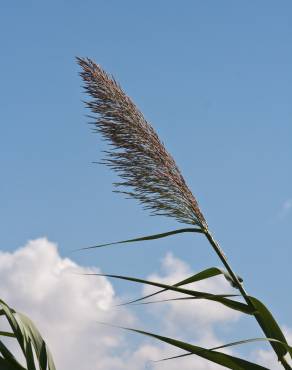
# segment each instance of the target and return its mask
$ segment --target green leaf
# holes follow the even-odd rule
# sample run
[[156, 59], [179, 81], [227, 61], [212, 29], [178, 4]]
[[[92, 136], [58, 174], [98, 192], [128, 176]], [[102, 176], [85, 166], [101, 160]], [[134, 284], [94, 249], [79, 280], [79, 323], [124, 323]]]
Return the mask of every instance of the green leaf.
[[[178, 297], [176, 298], [168, 299], [164, 299], [160, 300], [143, 302], [137, 303], [133, 303], [130, 305], [146, 305], [160, 303], [175, 301], [184, 301], [188, 300], [203, 299], [200, 297]], [[238, 295], [228, 294], [224, 294], [215, 296], [225, 298], [232, 297], [238, 297]], [[118, 306], [120, 306], [119, 304]]]
[[163, 233], [151, 235], [148, 236], [131, 239], [115, 242], [102, 244], [94, 246], [82, 248], [75, 250], [76, 251], [85, 250], [103, 247], [108, 246], [112, 246], [112, 245], [129, 243], [143, 241], [153, 240], [162, 238], [177, 234], [189, 232], [202, 233], [204, 232], [201, 229], [197, 228], [182, 228], [184, 229], [180, 229]]
[[[123, 327], [115, 326], [115, 327], [123, 329], [141, 334], [152, 337], [181, 349], [182, 349], [212, 362], [226, 367], [233, 370], [270, 370], [265, 367], [252, 363], [243, 359], [228, 355], [223, 353], [197, 346], [184, 342], [171, 338], [135, 329]], [[112, 324], [108, 326], [113, 326]]]
[[120, 279], [130, 281], [146, 284], [166, 289], [174, 291], [192, 296], [199, 298], [215, 301], [225, 305], [226, 306], [235, 310], [248, 314], [252, 314], [253, 312], [251, 308], [247, 305], [243, 303], [225, 298], [220, 295], [216, 295], [209, 293], [201, 292], [188, 289], [185, 289], [173, 286], [155, 282], [149, 281], [142, 279], [135, 278], [124, 276], [108, 274], [89, 273], [87, 274], [81, 274], [83, 275], [96, 276], [100, 276]]
[[245, 340], [237, 341], [225, 344], [225, 345], [218, 346], [216, 347], [210, 348], [210, 350], [214, 350], [221, 349], [229, 347], [234, 346], [251, 343], [257, 342], [261, 342], [263, 341], [273, 343], [278, 343], [285, 347], [288, 353], [289, 352], [291, 355], [292, 351], [292, 347], [291, 347], [286, 343], [273, 338], [251, 338]]
[[4, 301], [0, 300], [0, 303], [7, 319], [14, 334], [21, 348], [26, 360], [27, 364], [27, 369], [30, 370], [36, 370], [34, 362], [34, 359], [30, 341], [28, 336], [26, 334], [25, 330], [23, 331], [20, 326], [18, 321], [16, 319], [15, 315], [10, 308]]
[[44, 340], [40, 334], [38, 330], [32, 321], [28, 317], [21, 313], [17, 313], [17, 318], [23, 332], [27, 336], [31, 342], [36, 353], [40, 368], [40, 370], [56, 370], [53, 362], [51, 354]]
[[[211, 267], [193, 275], [190, 277], [179, 282], [173, 285], [178, 286], [179, 286], [199, 281], [213, 277], [218, 275], [223, 274], [226, 279], [228, 282], [232, 282], [232, 278], [230, 276], [228, 272], [223, 269], [216, 267]], [[242, 282], [242, 278], [238, 276], [239, 281]], [[234, 286], [234, 283], [230, 285]]]
[[[18, 362], [14, 356], [6, 346], [0, 340], [0, 352], [4, 359], [11, 363], [13, 365], [18, 369], [24, 369], [22, 365]], [[1, 365], [0, 368], [1, 370]]]
[[25, 341], [23, 337], [22, 333], [20, 329], [17, 321], [14, 316], [15, 311], [14, 313], [10, 308], [4, 301], [0, 300], [0, 307], [2, 307], [2, 311], [3, 311], [16, 338], [24, 354], [25, 352]]
[[37, 329], [30, 319], [24, 315], [11, 309], [4, 301], [0, 300], [0, 306], [3, 311], [18, 342], [21, 348], [27, 362], [28, 370], [35, 370], [34, 355], [34, 351], [38, 360], [40, 370], [55, 370], [55, 368], [52, 357], [48, 348], [45, 342]]
[[[192, 276], [172, 285], [177, 287], [195, 282], [210, 278], [218, 275], [223, 274], [224, 276], [231, 284], [234, 288], [234, 284], [228, 272], [223, 269], [215, 267], [211, 267], [193, 275]], [[169, 289], [163, 289], [153, 293], [134, 300], [121, 304], [122, 305], [132, 304], [151, 297], [166, 291]], [[238, 276], [240, 282], [244, 281]]]
[[13, 333], [4, 331], [0, 331], [0, 336], [13, 337], [15, 338], [15, 335]]
[[[292, 351], [292, 347], [286, 344], [275, 339], [269, 338], [252, 338], [250, 339], [249, 339], [227, 343], [227, 344], [211, 348], [208, 350], [216, 350], [239, 345], [257, 342], [263, 342], [261, 341], [268, 342], [274, 342], [281, 343], [287, 350], [290, 354]], [[173, 356], [161, 359], [161, 360], [155, 361], [153, 362], [158, 362], [170, 360], [188, 356], [193, 355], [193, 353], [187, 353], [181, 355]]]
[[[288, 344], [286, 339], [278, 324], [270, 312], [261, 301], [256, 298], [249, 296], [249, 298], [256, 310], [254, 314], [258, 321], [265, 334], [268, 338], [276, 339], [277, 341], [270, 342], [280, 360], [287, 352], [287, 346]], [[291, 351], [290, 354], [291, 356]]]
[[20, 365], [16, 363], [13, 363], [8, 360], [4, 358], [0, 357], [0, 370], [26, 370], [25, 368]]
[[36, 370], [36, 368], [35, 363], [33, 350], [30, 338], [28, 338], [26, 347], [26, 351], [25, 355], [27, 364], [27, 369], [30, 370]]

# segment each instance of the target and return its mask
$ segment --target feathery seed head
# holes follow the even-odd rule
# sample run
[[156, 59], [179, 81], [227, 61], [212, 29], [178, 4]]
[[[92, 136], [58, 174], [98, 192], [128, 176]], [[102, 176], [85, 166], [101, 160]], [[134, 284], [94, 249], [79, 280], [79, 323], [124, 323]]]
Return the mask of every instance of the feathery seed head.
[[170, 154], [167, 151], [152, 127], [145, 119], [142, 114], [131, 100], [124, 92], [114, 78], [109, 76], [102, 68], [89, 59], [77, 58], [78, 63], [82, 69], [81, 76], [85, 84], [84, 88], [92, 99], [85, 104], [94, 114], [95, 131], [99, 132], [111, 144], [111, 150], [106, 152], [106, 157], [103, 162], [117, 172], [124, 181], [113, 184], [123, 190], [115, 190], [138, 200], [140, 202], [155, 215], [164, 215], [175, 218], [180, 222], [197, 225], [203, 229], [207, 229], [207, 224], [193, 195], [187, 186], [184, 179]]

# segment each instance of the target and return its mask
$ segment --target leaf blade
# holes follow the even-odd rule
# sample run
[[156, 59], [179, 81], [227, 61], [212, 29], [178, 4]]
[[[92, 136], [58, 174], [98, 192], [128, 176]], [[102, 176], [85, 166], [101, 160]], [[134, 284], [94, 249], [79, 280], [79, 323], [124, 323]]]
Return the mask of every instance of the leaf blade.
[[243, 359], [225, 354], [220, 352], [214, 351], [201, 347], [196, 346], [189, 343], [184, 342], [171, 338], [140, 330], [131, 328], [116, 326], [104, 323], [101, 324], [123, 329], [151, 337], [179, 348], [206, 359], [212, 362], [226, 367], [233, 370], [269, 370], [267, 368], [257, 364], [252, 363]]
[[170, 290], [202, 298], [202, 299], [206, 299], [218, 302], [230, 308], [241, 312], [247, 314], [252, 314], [253, 312], [250, 307], [243, 303], [225, 298], [222, 298], [221, 295], [216, 295], [209, 293], [201, 292], [188, 289], [185, 289], [160, 283], [149, 281], [142, 279], [134, 278], [126, 276], [108, 274], [88, 273], [81, 275], [90, 276], [100, 276], [114, 278], [124, 280], [141, 283], [150, 285], [162, 288], [166, 288]]
[[0, 369], [3, 370], [27, 370], [27, 369], [16, 363], [13, 363], [6, 359], [0, 356]]
[[19, 344], [27, 362], [27, 366], [28, 370], [35, 370], [34, 358], [32, 346], [33, 346], [39, 365], [40, 370], [56, 370], [51, 354], [46, 344], [38, 330], [31, 320], [26, 316], [10, 308], [4, 301], [0, 300], [0, 306], [3, 313], [6, 317], [15, 337]]
[[32, 321], [24, 314], [18, 312], [17, 315], [18, 321], [33, 345], [39, 364], [41, 370], [56, 370], [49, 348], [36, 327]]
[[[24, 367], [19, 363], [11, 352], [4, 344], [1, 340], [0, 342], [0, 352], [5, 360], [12, 364], [10, 365], [13, 366], [13, 365], [18, 369], [24, 369]], [[1, 366], [0, 368], [1, 370]]]
[[[177, 287], [195, 282], [210, 278], [218, 275], [223, 274], [224, 276], [229, 282], [233, 286], [232, 280], [229, 275], [228, 272], [223, 269], [216, 267], [212, 267], [203, 270], [189, 277], [174, 284], [172, 285]], [[135, 303], [148, 298], [152, 297], [168, 290], [169, 289], [163, 289], [153, 293], [125, 303], [124, 303], [120, 305], [125, 305]], [[239, 277], [238, 277], [240, 282], [244, 281]]]
[[101, 244], [89, 247], [81, 248], [74, 250], [77, 251], [86, 250], [98, 248], [115, 245], [119, 244], [134, 243], [132, 242], [146, 241], [158, 239], [178, 234], [182, 233], [191, 232], [199, 233], [203, 233], [202, 229], [196, 228], [181, 228], [183, 229], [179, 229], [163, 233], [155, 234], [126, 240], [109, 243]]
[[[261, 326], [265, 334], [268, 338], [276, 339], [277, 341], [271, 343], [272, 346], [280, 359], [287, 354], [287, 350], [286, 345], [288, 345], [287, 341], [283, 333], [278, 324], [271, 313], [267, 308], [261, 301], [254, 297], [248, 296], [256, 310], [254, 314]], [[286, 344], [284, 346], [281, 342]], [[291, 358], [292, 358], [291, 352], [290, 354]]]

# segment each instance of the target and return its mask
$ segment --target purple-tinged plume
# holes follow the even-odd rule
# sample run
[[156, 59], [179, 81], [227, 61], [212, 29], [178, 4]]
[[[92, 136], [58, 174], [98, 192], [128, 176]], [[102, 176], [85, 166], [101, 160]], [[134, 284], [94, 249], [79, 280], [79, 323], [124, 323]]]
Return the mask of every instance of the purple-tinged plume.
[[95, 131], [99, 132], [111, 144], [111, 150], [106, 152], [106, 157], [103, 162], [117, 172], [123, 180], [114, 185], [122, 190], [116, 190], [140, 201], [153, 215], [164, 215], [175, 218], [182, 223], [197, 225], [203, 229], [207, 229], [207, 224], [195, 198], [191, 192], [172, 157], [168, 152], [152, 127], [145, 119], [132, 101], [124, 92], [116, 81], [90, 59], [76, 58], [82, 69], [81, 76], [85, 84], [84, 88], [91, 97], [90, 101], [86, 102], [87, 107], [94, 113], [94, 119]]

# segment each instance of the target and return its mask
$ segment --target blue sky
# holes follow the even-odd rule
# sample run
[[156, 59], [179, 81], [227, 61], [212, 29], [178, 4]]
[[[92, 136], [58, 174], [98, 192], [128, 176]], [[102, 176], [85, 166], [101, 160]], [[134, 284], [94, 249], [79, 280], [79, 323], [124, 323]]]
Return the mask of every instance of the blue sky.
[[[219, 264], [202, 236], [181, 236], [138, 245], [71, 254], [71, 250], [99, 243], [170, 230], [182, 226], [166, 218], [150, 217], [135, 202], [111, 193], [111, 183], [117, 178], [108, 169], [91, 163], [100, 159], [105, 146], [98, 136], [91, 133], [82, 103], [83, 95], [74, 56], [89, 56], [115, 76], [155, 128], [174, 157], [198, 200], [210, 226], [236, 270], [244, 277], [247, 290], [267, 303], [281, 323], [292, 327], [292, 300], [290, 295], [292, 244], [291, 228], [292, 216], [292, 124], [291, 19], [292, 3], [287, 0], [279, 2], [260, 0], [245, 2], [219, 1], [151, 2], [117, 1], [45, 1], [7, 2], [1, 5], [0, 18], [1, 58], [0, 62], [1, 148], [0, 221], [1, 225], [0, 244], [2, 250], [12, 251], [32, 239], [44, 236], [58, 244], [62, 256], [68, 256], [80, 264], [98, 266], [105, 271], [144, 276], [159, 268], [160, 262], [167, 251], [188, 262], [196, 270]], [[126, 289], [119, 283], [116, 289]]]

